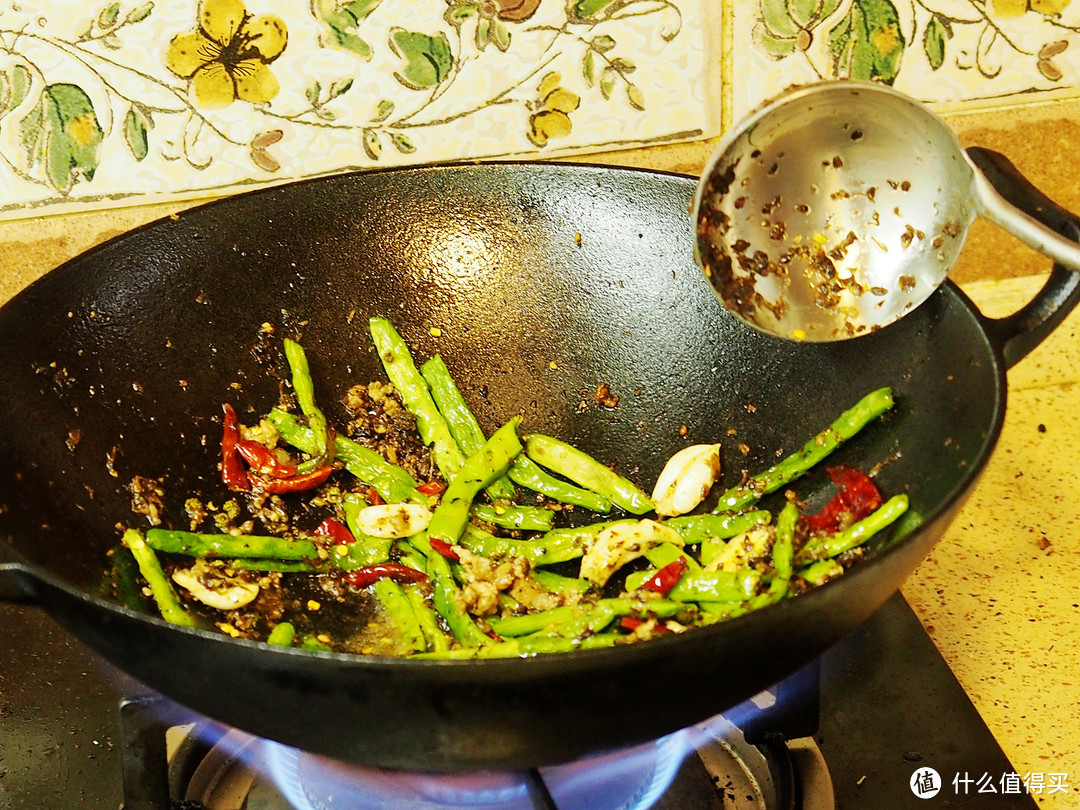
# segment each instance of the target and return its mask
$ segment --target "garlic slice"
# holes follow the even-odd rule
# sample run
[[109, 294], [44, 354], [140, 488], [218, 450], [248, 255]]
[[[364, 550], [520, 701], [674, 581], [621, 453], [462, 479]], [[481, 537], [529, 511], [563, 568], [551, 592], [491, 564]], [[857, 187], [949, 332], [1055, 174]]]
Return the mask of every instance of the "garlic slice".
[[423, 505], [407, 503], [398, 504], [381, 504], [367, 507], [359, 511], [356, 518], [356, 527], [365, 534], [382, 539], [397, 539], [412, 536], [426, 529], [432, 517], [432, 512]]
[[582, 557], [580, 576], [599, 588], [608, 582], [613, 573], [624, 565], [640, 557], [661, 543], [673, 543], [681, 547], [685, 543], [677, 531], [650, 519], [645, 519], [638, 521], [616, 523], [602, 530]]
[[236, 577], [225, 575], [223, 569], [211, 565], [204, 559], [199, 558], [189, 569], [179, 569], [173, 572], [172, 579], [191, 594], [198, 601], [212, 608], [220, 610], [233, 610], [249, 604], [259, 595], [259, 584]]
[[719, 444], [698, 444], [686, 447], [676, 453], [669, 459], [657, 480], [652, 496], [656, 513], [661, 516], [677, 516], [691, 511], [702, 502], [719, 476], [721, 467]]

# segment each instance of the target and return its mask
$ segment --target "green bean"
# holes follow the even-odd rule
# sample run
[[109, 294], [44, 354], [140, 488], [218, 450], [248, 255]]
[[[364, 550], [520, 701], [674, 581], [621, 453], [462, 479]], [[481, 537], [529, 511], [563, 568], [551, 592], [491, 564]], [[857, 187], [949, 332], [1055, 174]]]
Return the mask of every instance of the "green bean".
[[772, 550], [772, 562], [775, 573], [769, 584], [766, 596], [768, 602], [778, 601], [788, 594], [793, 573], [795, 527], [799, 517], [798, 508], [794, 502], [788, 501], [777, 516], [776, 533]]
[[579, 535], [572, 529], [557, 529], [549, 531], [534, 541], [495, 535], [470, 522], [459, 539], [458, 543], [478, 555], [494, 559], [501, 559], [509, 557], [525, 557], [534, 567], [570, 561], [581, 557], [589, 539], [599, 532], [598, 525], [588, 527]]
[[525, 557], [532, 561], [539, 557], [540, 551], [528, 541], [507, 537], [497, 536], [486, 530], [469, 522], [457, 542], [477, 555], [497, 559], [513, 556]]
[[767, 470], [752, 477], [745, 483], [728, 490], [720, 497], [714, 512], [734, 511], [742, 509], [800, 476], [825, 458], [844, 442], [852, 438], [871, 421], [890, 409], [894, 403], [891, 388], [886, 387], [870, 392], [837, 418], [831, 425], [809, 441], [799, 450], [788, 456]]
[[310, 651], [328, 652], [332, 652], [332, 648], [327, 644], [319, 640], [313, 635], [308, 634], [300, 637], [296, 640], [294, 646]]
[[406, 585], [403, 589], [406, 597], [411, 605], [424, 637], [427, 649], [436, 652], [450, 649], [450, 639], [440, 626], [437, 613], [421, 590], [416, 585]]
[[413, 658], [430, 659], [459, 660], [522, 657], [549, 654], [563, 654], [578, 651], [610, 647], [626, 641], [626, 634], [612, 632], [596, 634], [582, 638], [566, 638], [558, 636], [545, 636], [510, 638], [502, 643], [488, 645], [481, 647], [470, 647], [458, 648], [445, 651], [415, 654]]
[[757, 571], [750, 569], [742, 569], [737, 571], [705, 571], [698, 573], [685, 575], [668, 594], [670, 599], [679, 601], [736, 602], [748, 599], [756, 593], [762, 577]]
[[578, 527], [559, 528], [548, 531], [536, 540], [531, 542], [536, 550], [535, 559], [530, 557], [535, 565], [550, 565], [580, 558], [604, 529], [620, 524], [637, 523], [633, 518], [589, 524]]
[[504, 474], [513, 458], [521, 452], [522, 446], [516, 434], [519, 418], [514, 417], [494, 433], [477, 452], [469, 456], [451, 480], [432, 516], [427, 532], [431, 537], [450, 543], [456, 543], [462, 535], [468, 522], [469, 511], [477, 494], [492, 481]]
[[266, 643], [271, 645], [278, 646], [291, 647], [293, 643], [296, 633], [294, 625], [288, 622], [283, 621], [274, 626], [267, 638]]
[[582, 594], [590, 590], [591, 585], [588, 581], [581, 578], [569, 577], [551, 571], [535, 569], [531, 573], [532, 577], [546, 590], [559, 594], [577, 593]]
[[543, 611], [502, 618], [493, 617], [487, 621], [495, 633], [504, 638], [529, 635], [551, 631], [556, 626], [571, 620], [591, 611], [594, 607], [590, 602], [576, 605], [565, 605]]
[[616, 473], [586, 453], [560, 440], [541, 434], [533, 434], [526, 438], [525, 452], [528, 457], [540, 465], [609, 500], [614, 504], [633, 514], [643, 514], [655, 508], [648, 496], [630, 480]]
[[772, 514], [764, 509], [738, 513], [702, 514], [688, 515], [664, 519], [663, 524], [678, 531], [687, 545], [699, 544], [709, 539], [726, 540], [758, 525], [767, 524], [772, 520]]
[[196, 557], [249, 558], [265, 558], [290, 561], [305, 561], [319, 559], [316, 543], [306, 540], [294, 540], [273, 536], [212, 534], [155, 528], [147, 530], [145, 541], [153, 550]]
[[[426, 504], [427, 497], [416, 491], [417, 483], [406, 470], [385, 460], [378, 452], [343, 436], [335, 435], [334, 440], [337, 458], [344, 463], [347, 470], [361, 481], [373, 487], [387, 503], [414, 502]], [[287, 443], [312, 455], [316, 450], [314, 432], [309, 428], [300, 424], [294, 415], [275, 407], [266, 416]]]
[[799, 517], [797, 504], [788, 501], [780, 512], [777, 519], [776, 534], [772, 552], [773, 564], [777, 577], [786, 580], [791, 579], [794, 556], [794, 539], [795, 527]]
[[182, 606], [153, 549], [149, 546], [140, 532], [134, 529], [127, 529], [122, 536], [122, 544], [130, 550], [135, 559], [141, 574], [147, 585], [163, 619], [173, 624], [190, 627], [196, 626], [195, 620]]
[[827, 581], [843, 574], [844, 570], [842, 565], [834, 559], [825, 559], [810, 564], [798, 570], [797, 574], [811, 584], [817, 586], [824, 584]]
[[463, 597], [454, 579], [449, 560], [433, 551], [427, 555], [427, 572], [430, 579], [435, 608], [445, 621], [459, 643], [467, 647], [476, 647], [493, 643], [493, 640], [484, 633], [465, 609]]
[[891, 524], [907, 511], [909, 500], [907, 495], [901, 494], [891, 498], [871, 514], [847, 528], [833, 534], [813, 536], [803, 547], [795, 559], [800, 566], [818, 560], [832, 558], [863, 543], [875, 534]]
[[135, 557], [127, 547], [121, 544], [108, 551], [108, 555], [112, 562], [112, 567], [103, 584], [107, 596], [110, 592], [125, 607], [138, 612], [147, 612], [153, 605], [153, 600], [146, 597], [138, 580], [141, 573]]
[[[428, 385], [435, 403], [446, 422], [451, 434], [465, 458], [479, 450], [487, 439], [478, 421], [458, 388], [441, 356], [436, 354], [420, 367], [420, 373]], [[487, 487], [486, 491], [491, 500], [513, 500], [516, 496], [514, 485], [506, 476], [502, 476]]]
[[568, 638], [578, 638], [599, 633], [611, 625], [620, 614], [614, 606], [601, 601], [592, 606], [591, 610], [570, 619], [553, 627], [547, 632], [538, 635], [556, 635]]
[[546, 472], [542, 467], [523, 455], [516, 458], [506, 475], [516, 484], [562, 503], [576, 505], [597, 513], [606, 513], [612, 511], [612, 504], [610, 500], [592, 491], [575, 486]]
[[492, 618], [487, 621], [499, 636], [516, 637], [541, 633], [569, 636], [586, 632], [599, 632], [617, 616], [644, 616], [651, 615], [666, 618], [695, 611], [693, 606], [677, 601], [665, 599], [641, 599], [621, 597], [601, 599], [596, 602], [562, 606], [539, 612], [504, 618]]
[[502, 536], [497, 536], [470, 522], [457, 542], [475, 554], [493, 559], [503, 559], [509, 557], [524, 557], [534, 566], [548, 565], [576, 559], [582, 556], [583, 548], [579, 538], [566, 534], [569, 530], [552, 530], [536, 540], [526, 540]]
[[382, 606], [388, 619], [396, 628], [398, 637], [401, 641], [403, 650], [407, 653], [422, 651], [427, 648], [426, 638], [412, 604], [399, 583], [387, 578], [376, 581], [373, 586], [374, 594]]
[[292, 385], [302, 412], [307, 419], [308, 425], [311, 430], [314, 443], [313, 454], [320, 465], [328, 452], [328, 424], [325, 416], [315, 403], [314, 386], [306, 354], [302, 346], [295, 341], [285, 338], [283, 344], [286, 358], [290, 367]]
[[702, 570], [700, 563], [690, 555], [686, 553], [684, 549], [672, 543], [664, 542], [650, 548], [645, 554], [646, 559], [658, 570], [682, 557], [686, 560], [688, 573], [696, 573]]
[[423, 441], [432, 447], [436, 463], [442, 473], [448, 480], [458, 472], [466, 459], [454, 439], [445, 419], [436, 406], [427, 383], [416, 366], [407, 346], [390, 321], [384, 318], [374, 317], [369, 320], [370, 333], [385, 371], [401, 397], [406, 409], [416, 417], [418, 431]]
[[503, 528], [527, 531], [549, 531], [552, 527], [555, 513], [551, 510], [538, 507], [496, 504], [492, 505], [477, 503], [472, 507], [471, 514], [483, 522]]
[[297, 573], [312, 573], [319, 570], [319, 566], [307, 562], [279, 560], [264, 558], [229, 558], [228, 563], [229, 567], [235, 570], [246, 570], [264, 572]]

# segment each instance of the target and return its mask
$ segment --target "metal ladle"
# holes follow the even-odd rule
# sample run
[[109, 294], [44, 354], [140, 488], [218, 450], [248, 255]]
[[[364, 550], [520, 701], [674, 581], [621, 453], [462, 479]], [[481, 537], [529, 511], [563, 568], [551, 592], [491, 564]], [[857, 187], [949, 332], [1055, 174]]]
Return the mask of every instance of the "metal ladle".
[[980, 215], [1068, 268], [1080, 271], [1080, 246], [1044, 226], [1006, 201], [973, 163], [949, 125], [922, 104], [883, 84], [857, 81], [833, 81], [794, 88], [767, 102], [721, 139], [700, 180], [695, 200], [696, 258], [726, 308], [760, 330], [794, 340], [835, 341], [865, 334], [891, 323], [922, 303], [945, 279], [960, 252], [970, 224]]

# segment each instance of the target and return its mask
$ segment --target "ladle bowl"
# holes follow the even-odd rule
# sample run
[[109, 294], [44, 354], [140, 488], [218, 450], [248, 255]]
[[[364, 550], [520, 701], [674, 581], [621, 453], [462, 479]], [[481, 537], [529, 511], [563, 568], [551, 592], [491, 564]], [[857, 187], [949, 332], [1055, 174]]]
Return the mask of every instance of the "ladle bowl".
[[792, 88], [756, 110], [722, 139], [704, 171], [695, 196], [696, 258], [725, 307], [757, 329], [794, 340], [833, 341], [864, 335], [895, 321], [924, 301], [943, 282], [958, 257], [971, 223], [980, 215], [1073, 270], [1080, 270], [1080, 248], [1005, 201], [971, 160], [954, 131], [925, 105], [881, 83], [843, 80]]

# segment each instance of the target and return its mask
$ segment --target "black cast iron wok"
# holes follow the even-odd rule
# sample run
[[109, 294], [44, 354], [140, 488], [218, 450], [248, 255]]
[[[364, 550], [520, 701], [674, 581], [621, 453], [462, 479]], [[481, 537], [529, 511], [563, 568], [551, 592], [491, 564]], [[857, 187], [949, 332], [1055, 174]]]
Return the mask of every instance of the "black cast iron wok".
[[[722, 711], [812, 660], [877, 609], [926, 555], [962, 502], [996, 442], [1005, 410], [1005, 369], [1038, 342], [1077, 301], [1077, 279], [1059, 269], [1031, 305], [1005, 321], [989, 321], [949, 284], [896, 326], [844, 344], [798, 345], [765, 337], [739, 324], [720, 308], [692, 259], [691, 178], [601, 167], [529, 164], [423, 168], [335, 177], [241, 196], [144, 227], [95, 249], [47, 275], [0, 310], [0, 583], [7, 596], [35, 601], [96, 651], [154, 689], [225, 723], [314, 752], [381, 766], [440, 771], [542, 765], [657, 736]], [[871, 559], [817, 591], [730, 622], [644, 644], [528, 660], [436, 661], [367, 658], [279, 649], [168, 625], [91, 595], [122, 522], [132, 522], [126, 485], [135, 474], [165, 479], [171, 520], [185, 525], [179, 504], [189, 492], [222, 497], [216, 469], [222, 401], [234, 402], [248, 422], [277, 402], [278, 386], [252, 354], [261, 323], [271, 321], [282, 335], [302, 332], [324, 404], [354, 383], [383, 377], [366, 335], [367, 317], [388, 315], [423, 357], [441, 351], [487, 430], [522, 412], [524, 428], [564, 437], [650, 485], [666, 458], [688, 441], [722, 441], [728, 481], [771, 464], [872, 388], [894, 385], [898, 409], [841, 450], [837, 458], [865, 469], [887, 460], [876, 480], [887, 495], [906, 491], [923, 524], [898, 542], [880, 542]], [[1077, 223], [986, 152], [978, 158], [1013, 201], [1073, 236]], [[613, 411], [593, 405], [589, 393], [604, 382], [621, 397]], [[820, 474], [797, 487], [803, 497], [824, 501], [829, 485]]]

